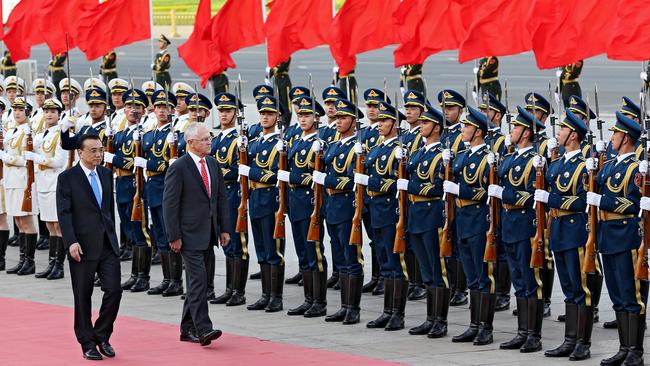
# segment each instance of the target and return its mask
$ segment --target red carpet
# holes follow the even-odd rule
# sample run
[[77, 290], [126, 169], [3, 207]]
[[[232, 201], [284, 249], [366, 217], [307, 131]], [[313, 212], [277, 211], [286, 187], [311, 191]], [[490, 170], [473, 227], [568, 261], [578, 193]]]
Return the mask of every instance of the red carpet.
[[[208, 347], [178, 341], [178, 326], [123, 316], [119, 316], [111, 342], [116, 349], [117, 357], [113, 359], [105, 359], [98, 364], [119, 365], [181, 365], [185, 364], [198, 365], [311, 365], [387, 365], [392, 363], [354, 355], [314, 349], [230, 334], [225, 334], [218, 340]], [[84, 360], [73, 332], [73, 310], [67, 307], [5, 298], [0, 298], [0, 365], [6, 366], [23, 365], [87, 365], [98, 363]]]

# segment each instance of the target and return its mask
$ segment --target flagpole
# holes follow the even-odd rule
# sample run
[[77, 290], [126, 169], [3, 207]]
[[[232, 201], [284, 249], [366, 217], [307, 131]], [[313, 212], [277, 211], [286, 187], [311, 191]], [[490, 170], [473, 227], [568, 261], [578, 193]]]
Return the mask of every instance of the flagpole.
[[[150, 10], [150, 58], [151, 62], [154, 62], [154, 31], [153, 10], [153, 0], [149, 0]], [[155, 81], [155, 78], [153, 78], [153, 70], [152, 72], [152, 81]]]

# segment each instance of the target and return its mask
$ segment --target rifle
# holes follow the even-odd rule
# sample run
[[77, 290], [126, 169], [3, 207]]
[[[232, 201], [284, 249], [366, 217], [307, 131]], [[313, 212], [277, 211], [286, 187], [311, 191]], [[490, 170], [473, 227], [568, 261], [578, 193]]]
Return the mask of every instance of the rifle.
[[[248, 158], [247, 151], [248, 129], [245, 120], [243, 103], [240, 107], [241, 95], [241, 75], [238, 75], [236, 102], [238, 107], [237, 112], [237, 120], [240, 128], [239, 133], [242, 140], [246, 142], [239, 147], [239, 164], [247, 165]], [[237, 220], [235, 229], [237, 233], [248, 233], [248, 216], [247, 212], [249, 191], [249, 186], [248, 177], [241, 175], [240, 180], [241, 199], [238, 209]]]
[[[550, 110], [549, 111], [550, 122], [552, 130], [552, 137], [555, 137], [555, 128], [556, 124], [560, 117], [560, 110], [562, 107], [561, 103], [558, 97], [557, 102], [557, 114], [552, 114]], [[551, 152], [551, 161], [555, 161], [558, 157], [559, 151], [559, 146], [556, 146]], [[551, 88], [551, 83], [549, 80], [548, 86], [548, 90], [549, 98], [552, 98], [553, 96]]]
[[[595, 258], [597, 250], [596, 248], [597, 242], [597, 234], [598, 208], [597, 206], [589, 205], [588, 210], [588, 226], [587, 224], [588, 238], [585, 247], [585, 253], [584, 260], [582, 264], [582, 271], [586, 274], [592, 274], [596, 272]], [[588, 192], [597, 192], [596, 178], [597, 170], [595, 169], [588, 172]], [[597, 156], [593, 145], [593, 133], [590, 128], [587, 138], [590, 149], [590, 155], [593, 159]], [[589, 116], [589, 104], [587, 101], [587, 113]]]
[[205, 118], [199, 115], [199, 97], [197, 84], [195, 81], [194, 85], [195, 93], [195, 106], [197, 117], [197, 122], [205, 122]]
[[[393, 252], [399, 254], [405, 253], [406, 249], [406, 238], [407, 216], [408, 204], [407, 199], [408, 199], [406, 191], [400, 190], [398, 194], [398, 198], [399, 208], [398, 213], [399, 217], [396, 226], [396, 233], [395, 235]], [[397, 93], [395, 95], [395, 116], [398, 136], [399, 148], [403, 153], [403, 132], [400, 127], [399, 110], [399, 99]], [[402, 179], [406, 179], [407, 177], [406, 167], [408, 158], [405, 153], [399, 161], [398, 170], [398, 178]]]
[[[363, 185], [359, 184], [356, 184], [355, 189], [355, 211], [352, 220], [352, 226], [350, 238], [350, 245], [356, 245], [360, 246], [363, 244], [362, 233], [362, 214], [364, 202], [364, 193], [365, 189]], [[365, 174], [365, 154], [362, 150], [362, 153], [356, 155], [356, 160], [355, 173], [360, 174]], [[362, 145], [361, 132], [361, 123], [359, 120], [357, 107], [355, 105], [355, 125], [358, 143]]]
[[[71, 89], [71, 84], [70, 59], [66, 64], [67, 73], [68, 87], [68, 97], [69, 101], [68, 110], [68, 117], [72, 117], [72, 105], [73, 101]], [[67, 169], [71, 168], [74, 164], [75, 160], [75, 154], [74, 149], [68, 152]], [[69, 54], [69, 48], [68, 35], [66, 32], [66, 53]], [[74, 126], [70, 128], [69, 132], [74, 133]]]
[[[648, 256], [647, 252], [650, 247], [650, 212], [643, 210], [642, 213], [643, 236], [635, 265], [635, 280], [644, 280], [644, 281], [648, 279]], [[647, 114], [647, 98], [648, 88], [645, 84], [642, 86], [641, 105], [641, 121], [645, 130], [642, 141], [644, 160], [649, 161], [649, 156], [646, 148], [648, 139], [648, 133], [650, 126]], [[642, 193], [643, 197], [650, 197], [650, 177], [648, 173], [643, 176], [642, 183]]]
[[[596, 84], [594, 89], [595, 95], [596, 122], [599, 133], [599, 137], [602, 142], [604, 140], [603, 135], [603, 125], [604, 121], [600, 118], [599, 109], [598, 89]], [[606, 152], [604, 151], [599, 154], [599, 167], [598, 165], [599, 170], [602, 169], [604, 162], [606, 158]], [[589, 112], [587, 109], [587, 115]]]
[[172, 141], [169, 145], [170, 153], [170, 159], [178, 159], [178, 142], [179, 138], [173, 125], [173, 115], [171, 112], [171, 108], [169, 105], [169, 84], [166, 83], [165, 88], [165, 104], [167, 108], [169, 108], [170, 112], [167, 117], [167, 122], [171, 124], [171, 129], [170, 133], [172, 134]]
[[[286, 239], [285, 219], [287, 208], [287, 183], [283, 181], [278, 181], [279, 199], [279, 207], [275, 214], [274, 239]], [[274, 92], [276, 95], [276, 109], [278, 113], [277, 123], [280, 127], [280, 137], [279, 141], [283, 144], [283, 149], [278, 154], [278, 170], [288, 170], [287, 154], [286, 150], [287, 148], [284, 140], [285, 134], [285, 128], [286, 128], [280, 118], [279, 93], [279, 86], [276, 80], [276, 86]]]
[[[133, 200], [133, 206], [131, 214], [131, 220], [137, 222], [143, 221], [144, 203], [142, 198], [144, 191], [144, 174], [143, 169], [139, 167], [135, 167], [135, 192]], [[143, 157], [142, 143], [141, 143], [143, 136], [142, 125], [139, 121], [139, 116], [134, 108], [133, 113], [137, 124], [136, 127], [139, 137], [136, 141], [134, 138], [134, 150], [135, 154], [134, 157]], [[135, 108], [135, 97], [132, 93], [132, 103]], [[131, 90], [134, 90], [133, 80], [131, 78]]]
[[[508, 83], [506, 79], [505, 84], [505, 97], [506, 115], [507, 129], [507, 133], [510, 134], [510, 131], [512, 119], [512, 115], [509, 110], [509, 100], [508, 87]], [[505, 151], [509, 154], [514, 152], [514, 146], [512, 143], [511, 145], [507, 147], [507, 151]]]
[[[444, 216], [445, 219], [440, 244], [440, 257], [448, 257], [452, 256], [453, 250], [452, 240], [455, 209], [454, 195], [446, 193]], [[445, 180], [453, 181], [453, 151], [450, 140], [449, 122], [448, 122], [444, 112], [446, 108], [446, 100], [443, 94], [443, 127], [446, 138], [446, 145], [452, 155], [445, 167], [445, 174], [444, 176]]]
[[[26, 164], [27, 172], [27, 182], [23, 198], [21, 207], [21, 211], [26, 212], [32, 212], [32, 187], [34, 183], [34, 160], [27, 160]], [[29, 120], [27, 121], [26, 144], [26, 151], [33, 152], [33, 143], [31, 126], [29, 126]]]
[[[314, 182], [313, 188], [314, 196], [314, 207], [310, 219], [310, 223], [307, 236], [307, 241], [317, 242], [321, 242], [321, 233], [322, 229], [321, 224], [322, 222], [320, 213], [322, 208], [323, 195], [322, 192], [323, 188], [321, 185]], [[310, 73], [309, 78], [312, 100], [312, 109], [314, 117], [314, 126], [316, 130], [316, 138], [320, 143], [319, 132], [319, 122], [316, 115], [315, 102], [315, 97], [313, 83], [311, 74]], [[321, 149], [315, 154], [314, 167], [314, 172], [320, 172], [322, 168], [323, 147], [321, 142]]]
[[[536, 233], [534, 238], [531, 256], [530, 265], [531, 268], [540, 268], [544, 267], [545, 261], [545, 240], [546, 218], [545, 205], [540, 202], [536, 202], [535, 211], [536, 209]], [[538, 130], [534, 114], [536, 106], [534, 95], [533, 97], [533, 126], [535, 145], [534, 150], [541, 160], [546, 158], [539, 153], [539, 141]], [[536, 168], [535, 189], [545, 189], [545, 175], [543, 166]]]
[[[114, 132], [111, 123], [112, 123], [111, 116], [112, 115], [110, 105], [110, 98], [111, 92], [109, 87], [106, 94], [106, 114], [107, 118], [106, 127], [106, 134], [107, 138], [106, 143], [106, 152], [113, 153], [114, 151], [113, 144]], [[105, 163], [105, 167], [112, 170], [113, 165], [109, 163]], [[92, 67], [91, 69], [91, 81], [92, 79]]]
[[[496, 263], [497, 259], [497, 236], [498, 226], [500, 219], [500, 205], [499, 200], [495, 197], [489, 197], [489, 222], [490, 224], [489, 229], [486, 234], [486, 244], [484, 252], [484, 262], [492, 263]], [[489, 185], [499, 185], [498, 172], [498, 161], [496, 160], [490, 167], [489, 174]], [[489, 98], [485, 93], [483, 98], [487, 106], [488, 114], [490, 109]], [[488, 134], [490, 135], [490, 141], [494, 142], [495, 134], [493, 130], [488, 130]], [[489, 148], [492, 150], [493, 146]], [[497, 152], [493, 151], [491, 152], [495, 153]]]

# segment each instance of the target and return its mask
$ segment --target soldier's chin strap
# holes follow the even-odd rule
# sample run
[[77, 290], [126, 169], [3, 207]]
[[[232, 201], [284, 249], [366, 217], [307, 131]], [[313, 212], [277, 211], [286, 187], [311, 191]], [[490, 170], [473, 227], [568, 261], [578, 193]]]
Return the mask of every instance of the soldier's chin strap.
[[[523, 129], [522, 128], [521, 132], [518, 137], [516, 141], [511, 141], [512, 144], [515, 145], [519, 143], [523, 135], [523, 133], [526, 129], [530, 129], [527, 127]], [[531, 128], [531, 132], [535, 133], [532, 130]]]
[[614, 150], [619, 151], [620, 151], [620, 149], [625, 139], [626, 137], [627, 139], [627, 135], [628, 134], [624, 133], [623, 132], [624, 136], [621, 140], [621, 142], [620, 142], [618, 147]]
[[571, 134], [575, 132], [573, 131], [571, 131], [566, 137], [563, 142], [562, 145], [562, 146], [566, 147], [566, 145]]

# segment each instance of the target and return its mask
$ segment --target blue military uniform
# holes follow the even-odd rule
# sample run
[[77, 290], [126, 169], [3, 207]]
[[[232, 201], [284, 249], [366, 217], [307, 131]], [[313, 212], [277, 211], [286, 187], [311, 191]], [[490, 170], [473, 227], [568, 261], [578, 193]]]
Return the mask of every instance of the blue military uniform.
[[[256, 103], [261, 98], [268, 96], [274, 96], [274, 88], [267, 85], [263, 84], [256, 86], [253, 90], [253, 96]], [[251, 140], [258, 137], [262, 135], [263, 129], [261, 124], [257, 123], [249, 126], [248, 131], [248, 136]]]
[[[622, 99], [622, 104], [621, 109], [618, 111], [625, 116], [634, 120], [639, 121], [641, 117], [641, 111], [640, 107], [629, 98], [624, 96]], [[609, 143], [606, 150], [606, 156], [608, 160], [616, 157], [618, 153], [616, 149]], [[641, 159], [640, 158], [643, 152], [643, 148], [640, 141], [635, 142], [635, 153], [637, 159]]]
[[[70, 129], [61, 132], [61, 145], [64, 150], [76, 150], [77, 146], [77, 138], [86, 134], [90, 134], [99, 136], [104, 146], [106, 143], [106, 119], [104, 119], [100, 122], [99, 122], [81, 127], [77, 133], [71, 133]], [[106, 105], [106, 92], [100, 88], [91, 88], [86, 91], [85, 99], [88, 105], [93, 104], [102, 104]]]

